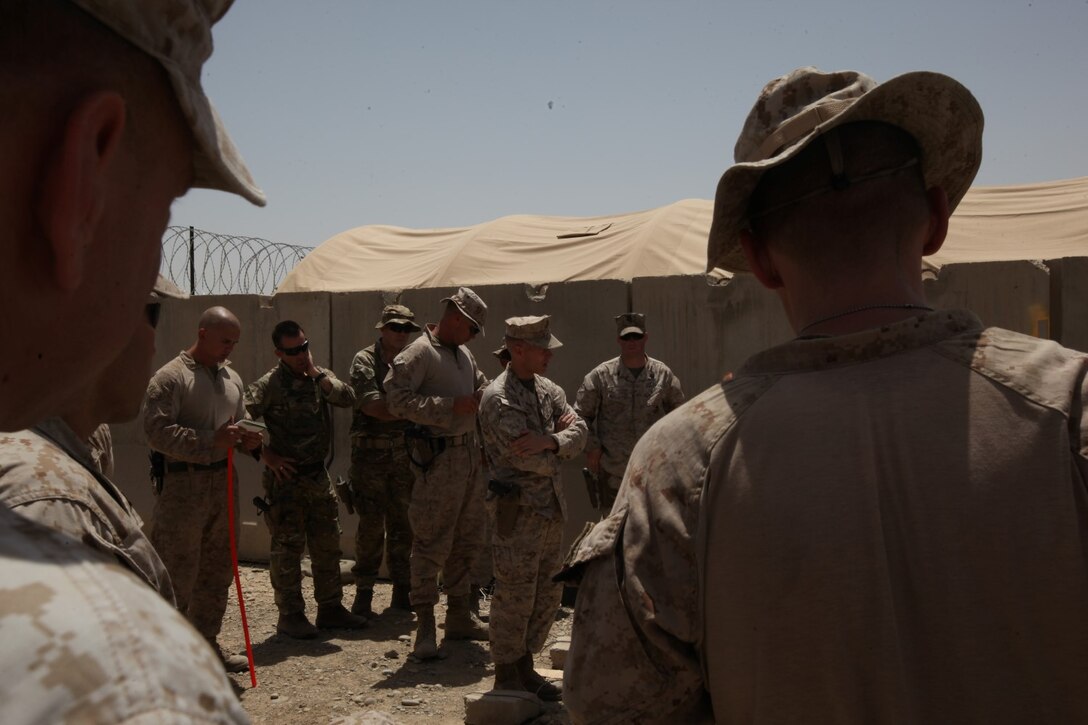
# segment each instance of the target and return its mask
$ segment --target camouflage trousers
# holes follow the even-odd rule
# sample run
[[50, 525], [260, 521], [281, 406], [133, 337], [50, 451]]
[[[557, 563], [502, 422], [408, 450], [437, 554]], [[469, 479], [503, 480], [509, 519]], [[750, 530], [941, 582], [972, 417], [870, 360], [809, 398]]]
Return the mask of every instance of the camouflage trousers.
[[[491, 549], [492, 531], [491, 518], [485, 515], [484, 520], [485, 527], [482, 539], [482, 544], [471, 571], [470, 577], [472, 585], [485, 585], [491, 582], [494, 575]], [[480, 473], [482, 489], [486, 492], [486, 482], [487, 478], [486, 471], [481, 469]]]
[[598, 474], [600, 502], [600, 510], [602, 518], [609, 515], [617, 497], [619, 487], [622, 482], [622, 475], [618, 476], [607, 472], [601, 469]]
[[[229, 545], [230, 541], [227, 494], [227, 472], [225, 468], [212, 471], [191, 470], [187, 472], [167, 473], [154, 506], [150, 539], [171, 577], [178, 609], [207, 640], [214, 640], [220, 631], [233, 577]], [[234, 505], [238, 511], [238, 487], [235, 473]]]
[[413, 540], [410, 558], [411, 580], [411, 602], [413, 606], [435, 605], [439, 600], [437, 578], [440, 573], [447, 596], [467, 596], [470, 592], [470, 571], [483, 543], [485, 513], [483, 479], [478, 475], [480, 450], [473, 445], [450, 446], [435, 458], [425, 474], [419, 466], [412, 466], [415, 479], [409, 511]]
[[560, 601], [562, 585], [551, 581], [561, 566], [562, 518], [548, 518], [525, 506], [520, 506], [513, 530], [508, 537], [500, 535], [496, 523], [497, 498], [487, 502], [487, 509], [493, 532], [492, 547], [495, 581], [495, 588], [491, 603], [489, 625], [492, 657], [496, 664], [511, 664], [527, 653], [536, 653], [543, 649]]
[[319, 606], [339, 604], [342, 598], [342, 587], [339, 565], [340, 560], [338, 502], [332, 491], [330, 478], [323, 466], [313, 471], [305, 471], [281, 482], [266, 468], [262, 481], [271, 509], [265, 516], [271, 535], [270, 576], [280, 614], [294, 614], [305, 610], [301, 587], [301, 560], [304, 549], [309, 548], [313, 575], [315, 599]]
[[350, 476], [353, 505], [359, 518], [355, 539], [355, 565], [352, 570], [358, 586], [372, 589], [385, 553], [390, 577], [394, 582], [407, 584], [410, 580], [410, 556], [412, 544], [412, 531], [408, 516], [414, 479], [407, 453], [402, 444], [391, 448], [353, 448]]

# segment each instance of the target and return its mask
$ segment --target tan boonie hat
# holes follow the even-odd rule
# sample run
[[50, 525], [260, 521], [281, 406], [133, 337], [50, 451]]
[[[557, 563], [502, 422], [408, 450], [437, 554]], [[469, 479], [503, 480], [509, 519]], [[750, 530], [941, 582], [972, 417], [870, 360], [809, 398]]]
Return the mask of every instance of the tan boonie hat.
[[478, 327], [483, 335], [487, 311], [487, 307], [480, 297], [468, 287], [459, 287], [458, 291], [450, 297], [444, 298], [439, 302], [452, 302], [460, 312]]
[[410, 309], [402, 305], [388, 305], [383, 308], [381, 320], [374, 326], [379, 329], [388, 324], [395, 323], [410, 325], [416, 331], [422, 329], [414, 321], [415, 315]]
[[645, 334], [645, 315], [641, 313], [626, 313], [616, 316], [615, 320], [619, 337], [632, 333]]
[[510, 339], [523, 341], [538, 347], [549, 349], [559, 348], [563, 344], [550, 331], [550, 315], [530, 316], [508, 318], [505, 322], [506, 326], [505, 336]]
[[214, 49], [211, 28], [227, 11], [234, 0], [70, 0], [76, 5], [160, 63], [166, 71], [180, 106], [196, 141], [194, 156], [194, 186], [237, 193], [258, 206], [265, 206], [266, 196], [256, 184], [211, 102], [204, 93], [201, 82], [201, 68]]
[[707, 270], [721, 268], [732, 271], [748, 271], [739, 242], [739, 233], [746, 226], [749, 200], [763, 173], [793, 158], [819, 136], [843, 124], [864, 121], [877, 121], [896, 126], [913, 136], [921, 150], [921, 166], [927, 188], [941, 187], [948, 196], [950, 211], [955, 209], [974, 179], [982, 159], [983, 113], [977, 101], [963, 85], [948, 76], [931, 72], [909, 72], [879, 85], [867, 75], [854, 71], [824, 72], [806, 66], [767, 83], [747, 118], [733, 152], [736, 163], [723, 174], [717, 187], [712, 224], [709, 236]]

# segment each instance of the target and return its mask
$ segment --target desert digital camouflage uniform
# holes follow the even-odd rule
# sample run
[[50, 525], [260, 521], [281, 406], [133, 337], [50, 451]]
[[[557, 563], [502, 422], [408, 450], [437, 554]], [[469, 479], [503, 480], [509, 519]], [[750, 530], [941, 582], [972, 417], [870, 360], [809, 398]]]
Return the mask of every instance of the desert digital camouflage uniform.
[[[572, 410], [561, 387], [537, 374], [529, 385], [521, 382], [510, 366], [485, 389], [479, 412], [480, 429], [492, 478], [519, 486], [517, 516], [512, 531], [504, 532], [495, 519], [498, 500], [489, 492], [488, 509], [493, 535], [492, 551], [496, 584], [490, 611], [490, 643], [494, 662], [504, 664], [514, 663], [527, 653], [537, 653], [543, 648], [560, 599], [561, 585], [551, 581], [559, 568], [566, 507], [560, 474], [560, 461], [581, 453], [587, 437], [586, 423], [580, 418], [559, 433], [555, 427], [561, 415]], [[507, 453], [511, 443], [526, 432], [553, 436], [559, 449], [521, 457]]]
[[[143, 432], [151, 448], [165, 454], [167, 470], [152, 515], [151, 540], [171, 574], [179, 609], [209, 641], [214, 641], [220, 631], [232, 581], [227, 493], [227, 450], [213, 445], [215, 431], [232, 418], [237, 421], [245, 417], [242, 379], [226, 362], [213, 370], [198, 363], [184, 350], [155, 373], [148, 385], [141, 416]], [[238, 485], [233, 491], [237, 511]]]
[[416, 461], [431, 461], [426, 471], [413, 464], [415, 479], [408, 513], [414, 537], [410, 558], [412, 607], [432, 605], [438, 602], [437, 577], [440, 571], [448, 597], [467, 597], [470, 592], [470, 575], [474, 561], [482, 545], [485, 519], [483, 482], [479, 474], [479, 449], [475, 443], [475, 414], [454, 416], [453, 397], [473, 394], [487, 385], [487, 381], [467, 347], [459, 346], [455, 349], [442, 345], [436, 337], [436, 325], [427, 325], [422, 334], [414, 340], [396, 357], [384, 383], [390, 412], [426, 427], [430, 434], [443, 442], [444, 450], [435, 456], [426, 444], [418, 442], [412, 447]]
[[607, 501], [602, 501], [602, 508], [609, 509], [622, 479], [631, 453], [638, 440], [653, 424], [683, 403], [685, 398], [679, 380], [665, 364], [647, 355], [645, 366], [637, 376], [623, 364], [620, 356], [602, 363], [587, 374], [576, 394], [574, 409], [586, 422], [590, 429], [586, 450], [602, 449], [599, 478], [605, 485], [603, 492], [609, 494]]
[[172, 606], [175, 602], [170, 573], [142, 529], [143, 522], [123, 493], [107, 478], [97, 471], [86, 446], [60, 418], [52, 418], [29, 430], [12, 433], [0, 433], [0, 503], [26, 518], [53, 529], [75, 542], [113, 557], [159, 593]]
[[331, 443], [331, 417], [328, 406], [351, 407], [354, 403], [354, 394], [350, 386], [340, 380], [327, 368], [322, 369], [332, 385], [332, 392], [326, 395], [318, 382], [308, 377], [296, 378], [285, 364], [280, 363], [261, 378], [249, 385], [245, 393], [245, 407], [254, 419], [263, 418], [268, 430], [270, 448], [280, 455], [294, 460], [296, 471], [279, 480], [271, 470], [265, 469], [262, 481], [271, 509], [266, 516], [271, 535], [270, 574], [280, 615], [288, 615], [306, 611], [301, 588], [301, 559], [304, 549], [308, 548], [311, 559], [316, 601], [318, 605], [341, 605], [342, 591], [339, 564], [340, 559], [338, 505], [324, 461]]
[[385, 550], [391, 579], [396, 583], [410, 585], [410, 555], [412, 544], [412, 534], [408, 513], [414, 477], [405, 444], [404, 431], [413, 424], [408, 421], [383, 421], [367, 415], [361, 410], [363, 405], [384, 398], [384, 380], [389, 368], [382, 358], [379, 341], [356, 354], [351, 366], [350, 379], [356, 400], [351, 430], [352, 452], [351, 480], [353, 504], [359, 517], [355, 540], [356, 563], [353, 569], [358, 586], [365, 588], [374, 586]]
[[4, 655], [0, 660], [0, 721], [7, 725], [43, 723], [249, 723], [215, 653], [174, 607], [126, 568], [120, 566], [116, 557], [19, 515], [0, 504], [0, 559], [3, 563], [0, 584], [0, 637]]
[[115, 463], [111, 431], [108, 424], [102, 423], [92, 432], [86, 442], [91, 459], [97, 470], [107, 478], [113, 479]]

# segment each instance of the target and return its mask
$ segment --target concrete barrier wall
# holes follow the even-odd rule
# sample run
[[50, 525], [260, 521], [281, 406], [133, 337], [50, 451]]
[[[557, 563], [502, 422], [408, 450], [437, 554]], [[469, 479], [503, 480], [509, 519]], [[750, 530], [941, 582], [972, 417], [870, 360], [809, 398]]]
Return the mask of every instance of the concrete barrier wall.
[[[487, 335], [472, 341], [469, 346], [486, 376], [492, 380], [500, 370], [490, 351], [502, 346], [503, 320], [510, 316], [552, 314], [554, 330], [564, 345], [554, 356], [548, 376], [563, 386], [571, 403], [584, 375], [597, 364], [618, 354], [613, 316], [629, 310], [647, 314], [649, 355], [665, 361], [680, 378], [689, 398], [719, 380], [727, 372], [737, 370], [749, 355], [794, 337], [775, 295], [744, 274], [723, 286], [711, 287], [699, 276], [559, 283], [544, 287], [519, 285], [475, 286], [489, 307]], [[156, 369], [193, 342], [201, 312], [220, 303], [237, 314], [243, 325], [242, 339], [231, 360], [247, 385], [277, 364], [269, 334], [279, 319], [294, 319], [306, 330], [316, 362], [346, 381], [354, 353], [377, 340], [376, 323], [383, 305], [396, 302], [410, 306], [420, 324], [440, 318], [443, 299], [452, 289], [377, 292], [284, 294], [269, 298], [254, 296], [212, 296], [166, 301], [157, 336]], [[950, 265], [925, 285], [930, 301], [937, 307], [969, 307], [987, 323], [1042, 336], [1065, 337], [1069, 346], [1088, 349], [1088, 259], [1069, 259], [1051, 263], [1052, 275], [1045, 267], [1026, 262]], [[116, 480], [133, 501], [148, 524], [154, 502], [147, 476], [146, 448], [135, 423], [113, 426], [117, 465]], [[240, 556], [248, 560], [268, 560], [269, 535], [250, 500], [261, 493], [260, 465], [239, 454]], [[564, 485], [569, 505], [566, 538], [569, 542], [593, 516], [581, 479], [581, 456], [563, 466]], [[347, 476], [350, 463], [350, 410], [335, 409], [332, 476]], [[345, 557], [353, 557], [353, 537], [357, 519], [342, 510], [342, 547]], [[1051, 300], [1061, 307], [1060, 319], [1052, 320]]]

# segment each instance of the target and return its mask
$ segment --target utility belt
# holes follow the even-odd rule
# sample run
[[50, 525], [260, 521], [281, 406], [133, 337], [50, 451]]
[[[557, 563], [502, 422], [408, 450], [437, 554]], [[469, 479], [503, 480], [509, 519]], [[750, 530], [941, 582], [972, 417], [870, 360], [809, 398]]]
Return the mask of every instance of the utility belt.
[[360, 449], [376, 449], [381, 450], [397, 448], [404, 444], [404, 435], [398, 435], [390, 437], [367, 437], [361, 436], [353, 439], [352, 443], [355, 448]]
[[404, 434], [410, 460], [413, 464], [422, 469], [424, 473], [430, 468], [436, 458], [450, 447], [466, 446], [474, 443], [474, 437], [472, 433], [450, 436], [433, 435], [428, 429], [422, 426], [416, 425], [406, 430]]
[[213, 471], [222, 470], [227, 467], [227, 459], [207, 464], [194, 463], [179, 461], [166, 461], [165, 466], [166, 472], [171, 473], [182, 473], [192, 471]]

